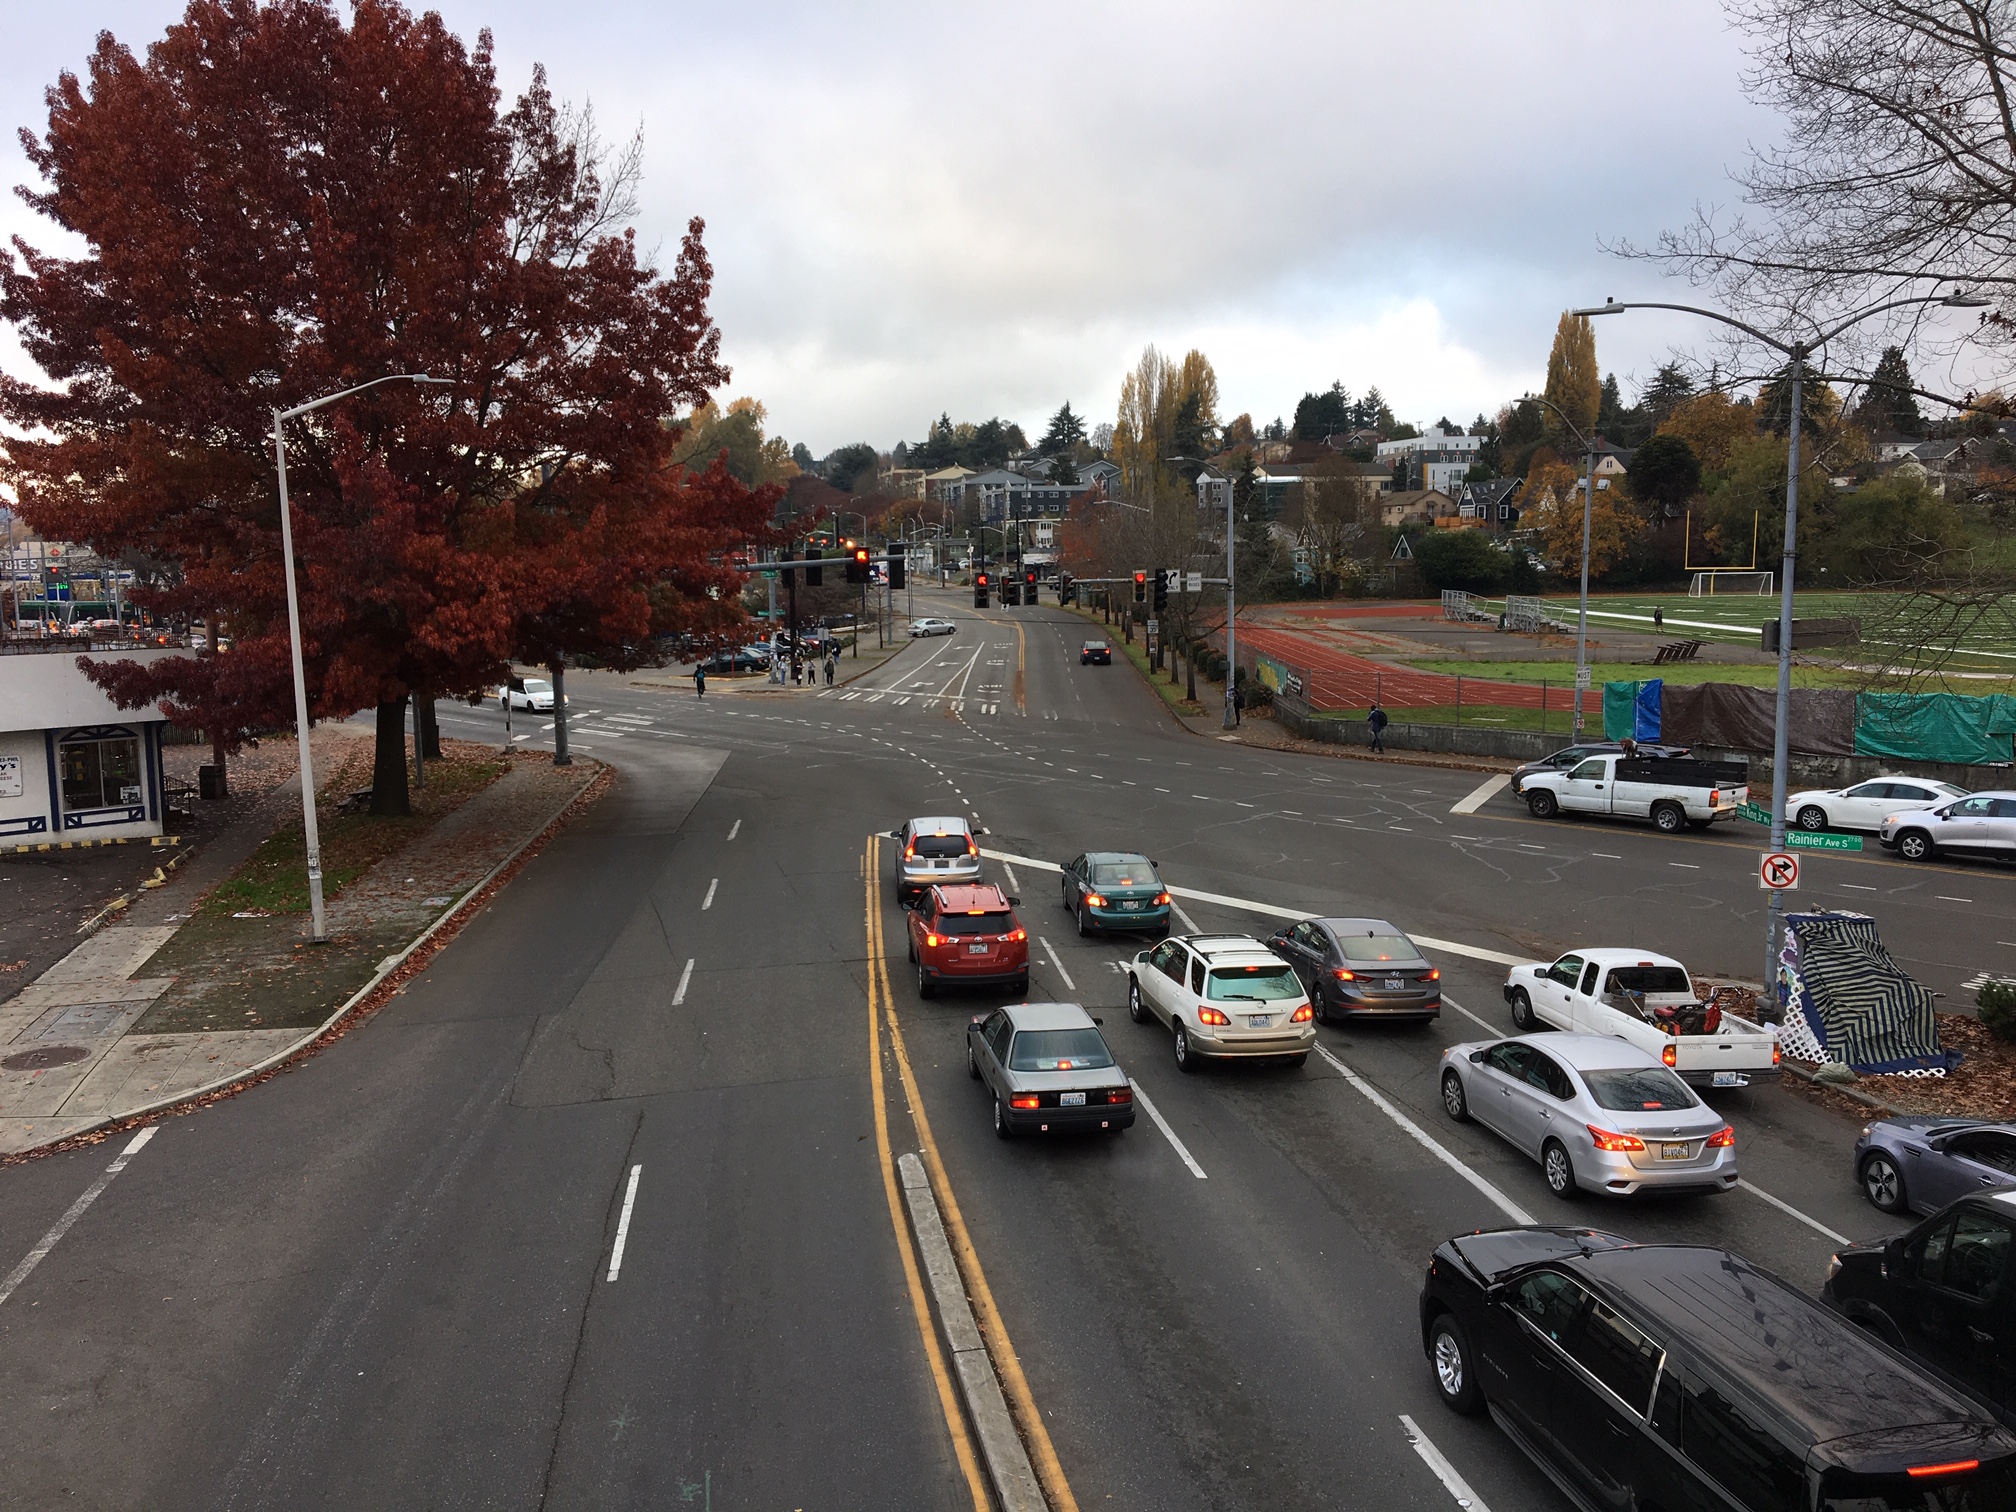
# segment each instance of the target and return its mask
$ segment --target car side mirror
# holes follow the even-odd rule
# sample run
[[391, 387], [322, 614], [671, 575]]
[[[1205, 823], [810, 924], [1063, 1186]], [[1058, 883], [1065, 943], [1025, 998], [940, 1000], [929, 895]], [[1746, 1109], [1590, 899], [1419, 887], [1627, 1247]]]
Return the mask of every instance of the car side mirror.
[[1091, 1018], [1093, 1023], [1098, 1026], [1103, 1026], [1103, 1017], [1092, 1014]]
[[898, 839], [902, 838], [900, 829], [896, 829], [885, 832], [887, 838]]
[[1471, 1063], [1476, 1064], [1482, 1064], [1485, 1056], [1485, 1052], [1480, 1050], [1471, 1052], [1468, 1057]]
[[1152, 951], [1144, 950], [1138, 953], [1134, 959], [1138, 964], [1148, 964]]
[[1886, 1272], [1901, 1276], [1908, 1276], [1914, 1273], [1914, 1268], [1908, 1251], [1905, 1246], [1904, 1238], [1900, 1236], [1887, 1242], [1884, 1247], [1884, 1265]]
[[1010, 896], [1008, 900], [1011, 906], [1020, 906], [1023, 900], [1018, 896]]

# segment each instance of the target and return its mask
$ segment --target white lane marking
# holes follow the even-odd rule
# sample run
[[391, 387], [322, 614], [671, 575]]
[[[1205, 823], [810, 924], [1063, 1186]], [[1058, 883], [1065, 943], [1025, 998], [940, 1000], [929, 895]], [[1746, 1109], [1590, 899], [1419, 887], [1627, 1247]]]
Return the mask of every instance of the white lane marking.
[[1043, 947], [1050, 960], [1053, 967], [1062, 978], [1068, 990], [1075, 992], [1075, 985], [1070, 976], [1061, 963], [1054, 949], [1047, 939], [1039, 937], [1039, 942]]
[[742, 821], [738, 818], [731, 827], [727, 837], [728, 841], [733, 841], [737, 836]]
[[607, 1278], [607, 1282], [614, 1282], [618, 1277], [627, 1239], [627, 1233], [634, 1207], [641, 1170], [641, 1164], [634, 1164], [630, 1170], [626, 1193], [613, 1246]]
[[1137, 1100], [1163, 1134], [1183, 1162], [1197, 1179], [1208, 1179], [1207, 1174], [1193, 1157], [1137, 1081], [1129, 1078]]
[[1442, 1001], [1494, 1036], [1503, 1037], [1504, 1031], [1451, 999], [1445, 994]]
[[[1265, 903], [1197, 890], [1170, 886], [1166, 888], [1172, 895], [1283, 919], [1298, 920], [1313, 916], [1311, 909], [1288, 909]], [[1408, 934], [1416, 943], [1453, 954], [1508, 966], [1535, 964], [1530, 958], [1493, 951], [1471, 945], [1429, 937], [1409, 930]], [[982, 850], [983, 857], [1054, 873], [1062, 870], [1057, 864], [1016, 854]], [[1179, 907], [1177, 911], [1192, 933], [1199, 932]]]
[[1702, 869], [1699, 865], [1689, 863], [1669, 862], [1669, 866], [1684, 869]]
[[106, 1169], [74, 1202], [24, 1258], [0, 1283], [0, 1304], [4, 1304], [129, 1162], [154, 1137], [155, 1125], [141, 1129]]
[[1485, 803], [1508, 785], [1510, 781], [1510, 774], [1499, 774], [1487, 780], [1451, 808], [1450, 813], [1460, 815], [1475, 814]]
[[1838, 1244], [1847, 1244], [1851, 1242], [1847, 1237], [1833, 1230], [1774, 1195], [1765, 1191], [1739, 1175], [1737, 1186], [1808, 1226]]
[[1971, 904], [1972, 899], [1942, 895], [1935, 895], [1936, 900], [1941, 901], [1950, 901]]
[[1473, 1169], [1423, 1130], [1373, 1087], [1319, 1042], [1315, 1047], [1318, 1054], [1338, 1071], [1347, 1081], [1407, 1133], [1437, 1158], [1471, 1184], [1517, 1224], [1531, 1225], [1537, 1222], [1535, 1217], [1516, 1204], [1491, 1182]]
[[1490, 1512], [1488, 1505], [1473, 1490], [1451, 1463], [1420, 1429], [1410, 1416], [1401, 1413], [1399, 1420], [1412, 1446], [1423, 1461], [1441, 1482], [1460, 1508], [1468, 1512]]
[[1621, 855], [1610, 853], [1590, 853], [1592, 857], [1606, 859], [1622, 859]]
[[683, 1005], [695, 964], [694, 958], [688, 958], [685, 964], [672, 999], [672, 1006], [679, 1006]]
[[1187, 932], [1194, 934], [1202, 932], [1192, 917], [1181, 906], [1174, 903], [1172, 898], [1171, 909], [1183, 923]]
[[1858, 884], [1840, 883], [1836, 885], [1844, 889], [1855, 890], [1875, 891], [1879, 890], [1878, 887]]
[[1019, 894], [1021, 890], [1021, 886], [1012, 866], [1004, 862], [1003, 867], [1012, 887]]
[[710, 884], [702, 904], [703, 911], [710, 909], [715, 898], [718, 887], [718, 878], [710, 880]]

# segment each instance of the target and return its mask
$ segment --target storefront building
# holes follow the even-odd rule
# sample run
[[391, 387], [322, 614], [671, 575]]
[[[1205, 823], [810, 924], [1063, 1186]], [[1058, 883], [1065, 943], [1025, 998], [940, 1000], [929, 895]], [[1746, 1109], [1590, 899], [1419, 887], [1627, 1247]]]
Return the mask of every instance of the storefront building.
[[[122, 710], [80, 670], [75, 650], [0, 655], [0, 851], [20, 846], [145, 838], [162, 834], [165, 800], [161, 738], [167, 722], [158, 709]], [[184, 652], [158, 651], [127, 653], [142, 661]]]

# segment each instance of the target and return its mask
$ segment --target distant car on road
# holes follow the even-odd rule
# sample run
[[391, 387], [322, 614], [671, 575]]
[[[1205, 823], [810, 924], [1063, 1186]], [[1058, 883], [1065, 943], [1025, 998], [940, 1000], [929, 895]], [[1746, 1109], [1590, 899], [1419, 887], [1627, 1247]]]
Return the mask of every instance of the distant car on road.
[[941, 635], [950, 636], [956, 633], [957, 625], [948, 619], [933, 617], [926, 617], [914, 620], [909, 624], [908, 633], [913, 638], [922, 638]]
[[1839, 789], [1801, 791], [1787, 799], [1786, 811], [1798, 829], [1813, 831], [1835, 829], [1876, 831], [1888, 816], [1926, 809], [1968, 796], [1968, 791], [1947, 783], [1912, 777], [1884, 777]]
[[1440, 974], [1405, 933], [1385, 920], [1365, 918], [1313, 918], [1280, 928], [1266, 941], [1271, 949], [1289, 963], [1308, 992], [1318, 1022], [1378, 1018], [1424, 1023], [1438, 1018], [1441, 1004]]
[[926, 816], [912, 819], [890, 835], [898, 841], [895, 863], [898, 899], [907, 905], [929, 887], [957, 883], [978, 883], [981, 879], [981, 862], [976, 841], [966, 820], [957, 816]]
[[1029, 982], [1027, 933], [1013, 912], [1013, 901], [994, 883], [932, 886], [920, 899], [908, 918], [909, 958], [916, 966], [919, 997], [930, 998], [942, 987], [1002, 986], [1018, 995], [1027, 993]]
[[1142, 854], [1117, 852], [1087, 852], [1062, 866], [1062, 899], [1064, 908], [1074, 915], [1080, 936], [1113, 929], [1167, 934], [1173, 903], [1153, 863]]
[[1102, 1131], [1117, 1134], [1134, 1123], [1134, 1091], [1100, 1032], [1099, 1021], [1076, 1003], [1024, 1003], [973, 1017], [967, 1032], [968, 1073], [983, 1084], [992, 1097], [995, 1132], [1004, 1140], [1023, 1132]]
[[1867, 1199], [1880, 1210], [1892, 1213], [1931, 1213], [1959, 1197], [2016, 1185], [2016, 1124], [1933, 1115], [1899, 1115], [1864, 1124], [1853, 1151], [1852, 1170]]
[[1594, 1035], [1545, 1034], [1449, 1046], [1441, 1055], [1440, 1086], [1444, 1110], [1453, 1121], [1477, 1121], [1538, 1162], [1550, 1192], [1567, 1199], [1581, 1190], [1622, 1197], [1647, 1188], [1731, 1190], [1739, 1179], [1733, 1129], [1654, 1056], [1622, 1041]]
[[1130, 1017], [1139, 1024], [1158, 1020], [1171, 1026], [1175, 1063], [1184, 1073], [1195, 1071], [1205, 1059], [1284, 1058], [1293, 1066], [1304, 1065], [1316, 1039], [1313, 1008], [1290, 967], [1256, 938], [1231, 935], [1188, 935], [1170, 938], [1128, 963]]
[[553, 684], [547, 679], [534, 677], [512, 677], [507, 683], [495, 690], [500, 706], [544, 712], [551, 712], [555, 705]]
[[1878, 829], [1879, 843], [1911, 861], [1930, 860], [1944, 852], [2016, 861], [2016, 791], [1978, 792], [1940, 807], [1886, 816]]
[[1103, 640], [1087, 640], [1081, 647], [1081, 665], [1094, 664], [1111, 665], [1111, 644]]

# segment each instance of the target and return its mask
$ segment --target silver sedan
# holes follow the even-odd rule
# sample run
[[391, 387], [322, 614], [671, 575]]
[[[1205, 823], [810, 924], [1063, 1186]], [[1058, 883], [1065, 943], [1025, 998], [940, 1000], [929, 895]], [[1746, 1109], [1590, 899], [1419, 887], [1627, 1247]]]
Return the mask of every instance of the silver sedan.
[[1544, 1033], [1497, 1041], [1463, 1043], [1446, 1048], [1441, 1057], [1440, 1085], [1444, 1109], [1453, 1120], [1480, 1122], [1540, 1163], [1549, 1190], [1566, 1199], [1583, 1190], [1621, 1197], [1650, 1187], [1723, 1191], [1736, 1186], [1738, 1172], [1733, 1129], [1655, 1057], [1621, 1040], [1604, 1036]]

